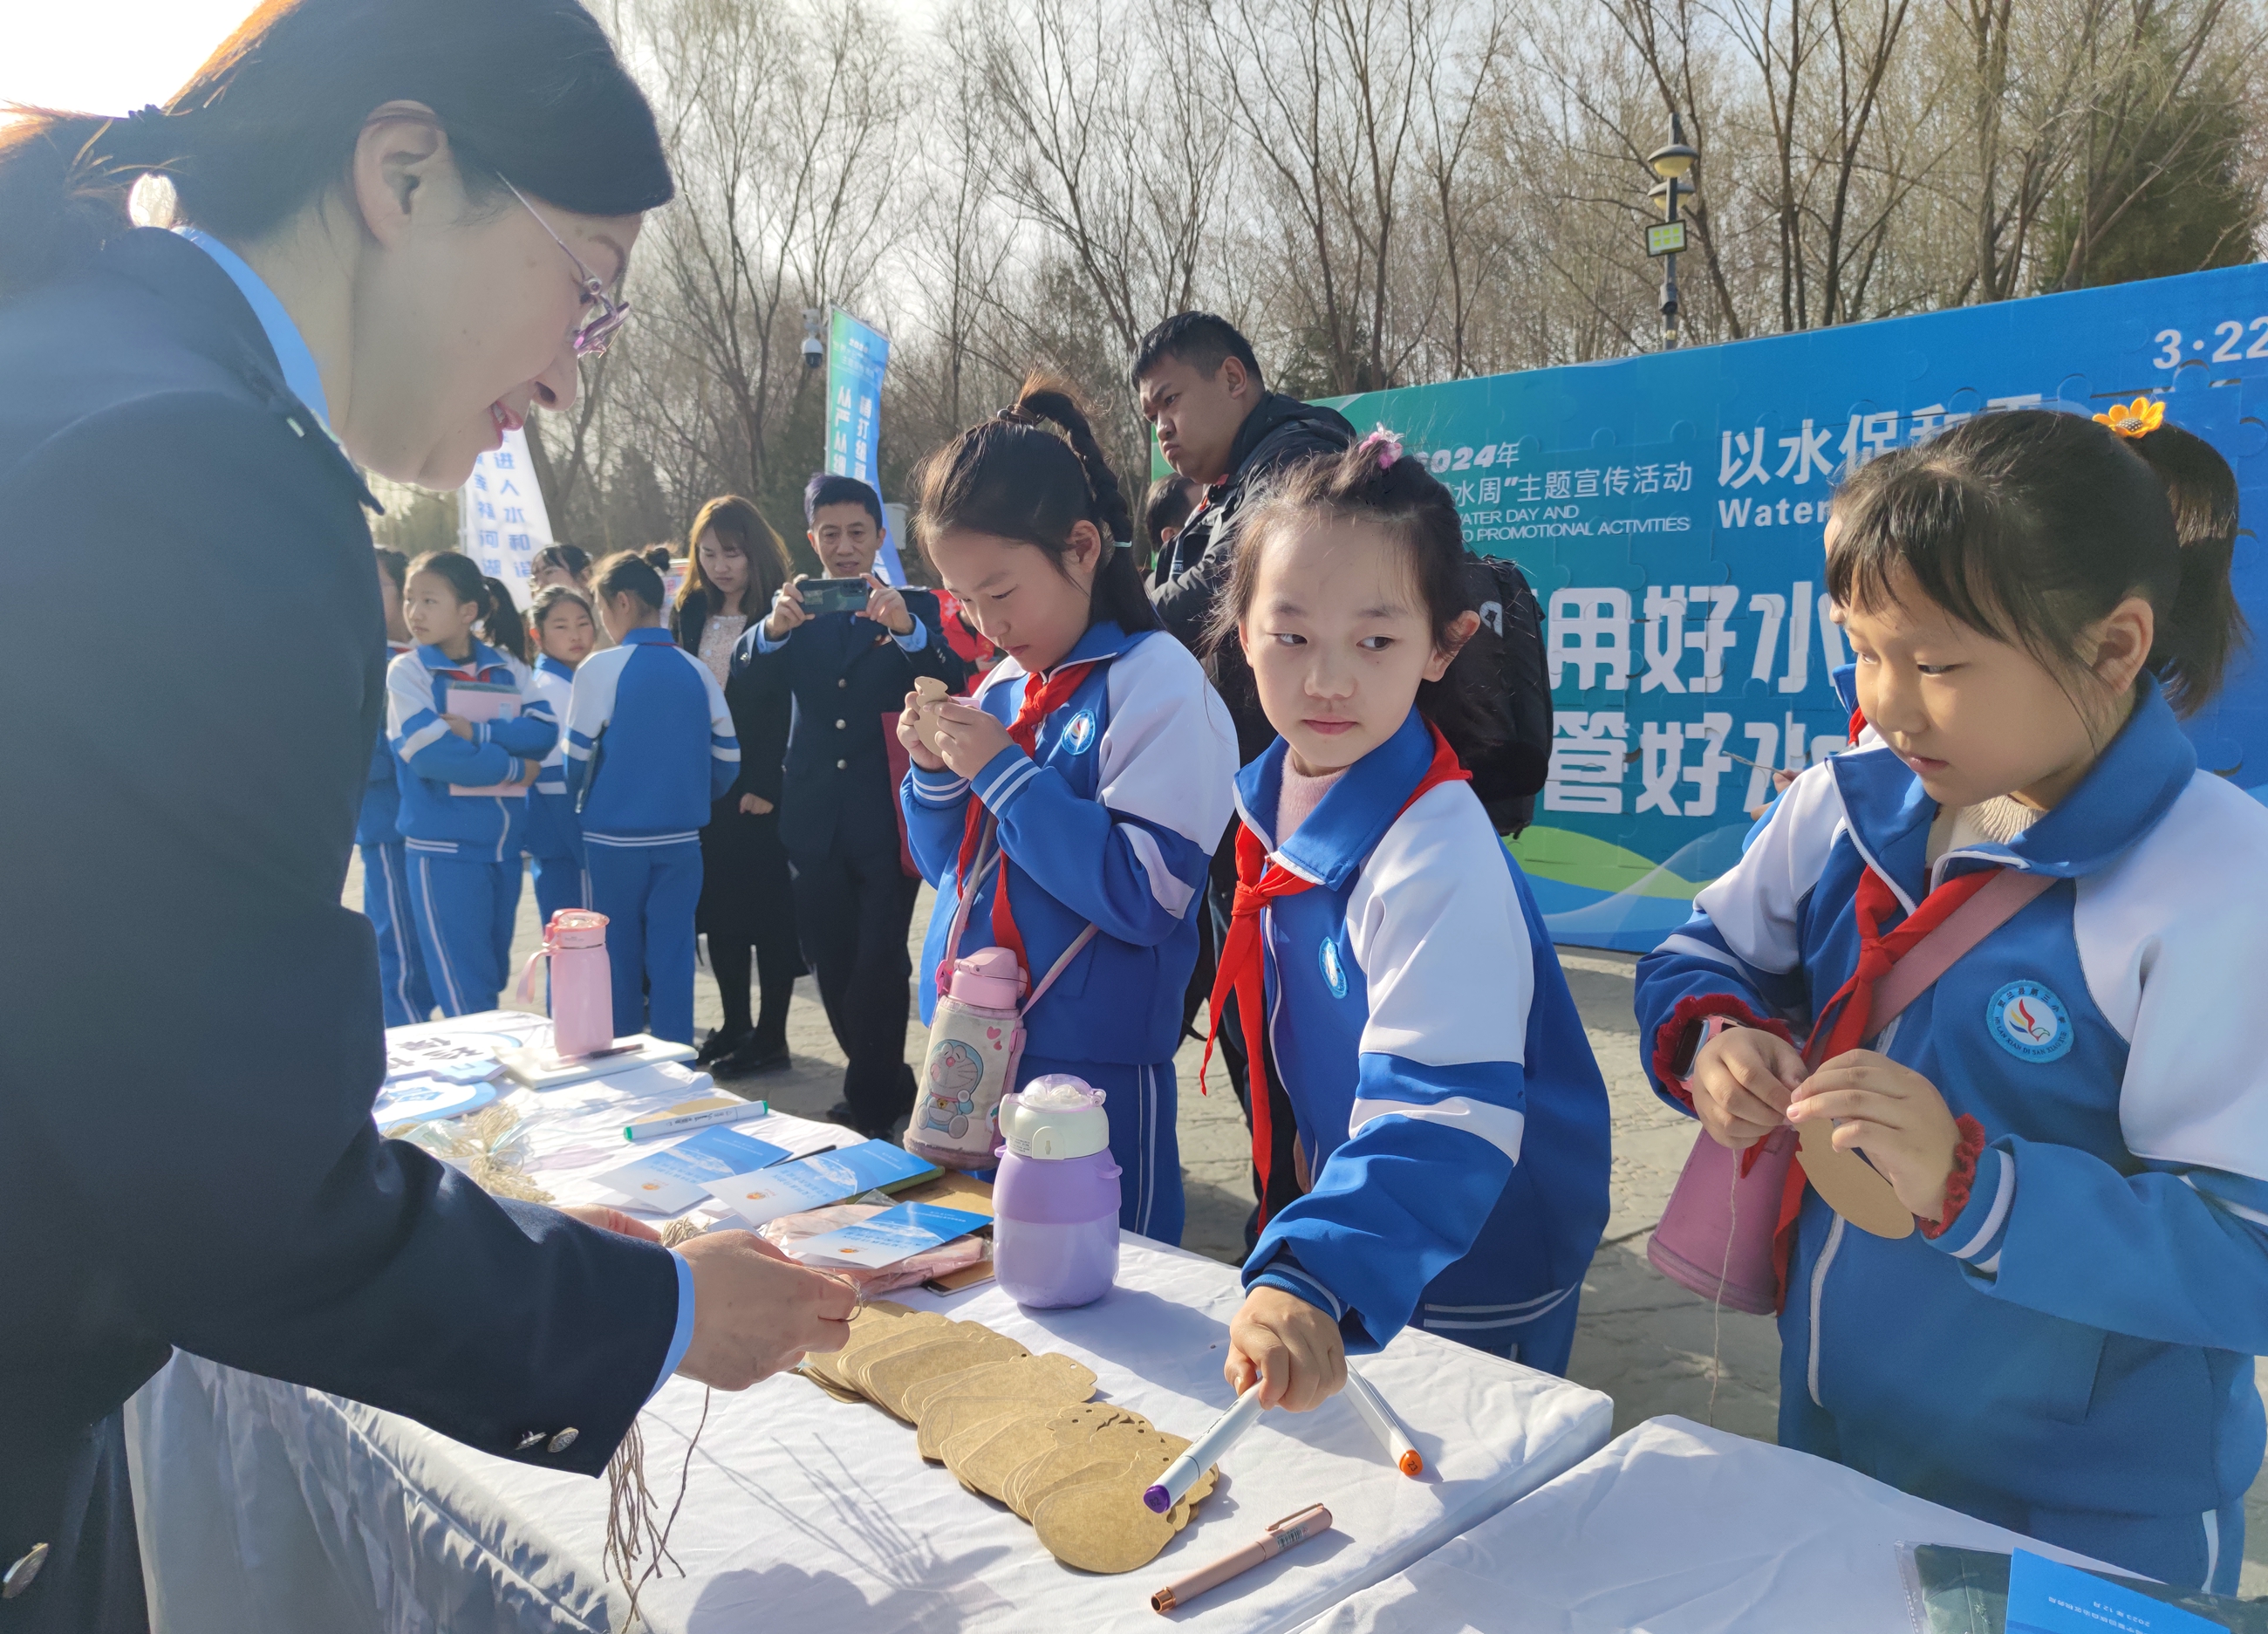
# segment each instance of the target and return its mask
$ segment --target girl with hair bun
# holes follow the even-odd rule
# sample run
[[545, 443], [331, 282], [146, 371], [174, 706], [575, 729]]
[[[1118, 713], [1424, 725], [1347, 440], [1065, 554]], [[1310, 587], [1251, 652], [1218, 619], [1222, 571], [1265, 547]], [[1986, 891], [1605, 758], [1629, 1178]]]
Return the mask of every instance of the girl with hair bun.
[[[2177, 1586], [2234, 1594], [2243, 1556], [2244, 1502], [2268, 1436], [2251, 1358], [2268, 1351], [2268, 1027], [2252, 997], [2268, 958], [2268, 811], [2198, 763], [2176, 715], [2208, 702], [2243, 630], [2228, 584], [2236, 496], [2225, 463], [2198, 439], [2127, 409], [2101, 418], [2023, 409], [1984, 416], [1864, 467], [1837, 494], [1825, 577], [1857, 662], [1857, 695], [1879, 743], [1835, 755], [1798, 777], [1736, 866], [1697, 894], [1693, 918], [1638, 967], [1637, 1011], [1658, 1091], [1724, 1146], [1746, 1149], [1789, 1124], [1830, 1130], [1834, 1148], [1861, 1152], [1912, 1221], [1906, 1235], [1851, 1229], [1793, 1167], [1778, 1216], [1782, 1381], [1778, 1439], [1946, 1505]], [[1873, 1023], [1879, 988], [1935, 927], [1973, 902], [2003, 905], [1990, 928], [1884, 1027]]]
[[[1112, 1152], [1122, 1170], [1122, 1226], [1161, 1241], [1179, 1243], [1184, 1211], [1175, 1126], [1174, 1052], [1197, 941], [1195, 921], [1211, 856], [1226, 826], [1237, 747], [1226, 708], [1188, 651], [1159, 627], [1129, 546], [1132, 527], [1123, 497], [1079, 403], [1064, 389], [1034, 379], [1008, 410], [963, 432], [925, 461], [917, 479], [922, 539], [931, 562], [983, 635], [1005, 654], [968, 698], [934, 704], [936, 753], [917, 736], [918, 698], [909, 692], [897, 732], [913, 762], [901, 792], [915, 859], [938, 892], [917, 982], [924, 1021], [932, 1018], [951, 928], [967, 894], [961, 953], [994, 945], [1014, 951], [1034, 984], [1067, 957], [1060, 975], [1029, 1012], [1019, 1081], [1062, 1071], [1105, 1091]], [[917, 1101], [911, 1137], [919, 1136], [928, 1097]]]
[[1279, 735], [1236, 777], [1238, 890], [1213, 993], [1214, 1031], [1232, 1001], [1255, 1051], [1254, 1161], [1262, 1181], [1262, 1228], [1242, 1272], [1248, 1295], [1231, 1326], [1226, 1374], [1240, 1392], [1259, 1379], [1264, 1402], [1305, 1410], [1344, 1384], [1345, 1352], [1378, 1349], [1410, 1325], [1551, 1373], [1566, 1369], [1582, 1282], [1608, 1215], [1609, 1116], [1604, 1086], [1535, 899], [1472, 790], [1464, 762], [1491, 742], [1489, 718], [1456, 655], [1480, 623], [1466, 587], [1464, 537], [1452, 496], [1389, 432], [1284, 469], [1239, 517], [1231, 575], [1212, 637], [1241, 651], [1263, 716]]

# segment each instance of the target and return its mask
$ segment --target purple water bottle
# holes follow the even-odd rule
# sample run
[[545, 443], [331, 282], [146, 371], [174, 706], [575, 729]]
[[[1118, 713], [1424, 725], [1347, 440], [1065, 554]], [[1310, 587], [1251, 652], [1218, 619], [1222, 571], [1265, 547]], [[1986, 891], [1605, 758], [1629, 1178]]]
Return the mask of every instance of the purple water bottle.
[[1035, 1079], [1020, 1092], [1002, 1097], [998, 1115], [1004, 1143], [994, 1187], [994, 1270], [998, 1284], [1020, 1305], [1048, 1309], [1084, 1305], [1102, 1297], [1115, 1281], [1119, 1249], [1120, 1169], [1109, 1153], [1105, 1094], [1072, 1075], [1051, 1074]]

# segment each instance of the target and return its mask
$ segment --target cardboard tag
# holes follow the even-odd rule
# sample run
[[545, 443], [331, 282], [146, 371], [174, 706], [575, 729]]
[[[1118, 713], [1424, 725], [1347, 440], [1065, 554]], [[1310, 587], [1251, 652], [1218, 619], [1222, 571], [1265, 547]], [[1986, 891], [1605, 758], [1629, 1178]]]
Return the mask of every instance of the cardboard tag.
[[1868, 1233], [1893, 1240], [1911, 1235], [1916, 1228], [1913, 1215], [1896, 1196], [1889, 1181], [1857, 1153], [1841, 1151], [1832, 1147], [1832, 1125], [1827, 1121], [1803, 1123], [1800, 1130], [1799, 1160], [1810, 1184], [1837, 1215]]

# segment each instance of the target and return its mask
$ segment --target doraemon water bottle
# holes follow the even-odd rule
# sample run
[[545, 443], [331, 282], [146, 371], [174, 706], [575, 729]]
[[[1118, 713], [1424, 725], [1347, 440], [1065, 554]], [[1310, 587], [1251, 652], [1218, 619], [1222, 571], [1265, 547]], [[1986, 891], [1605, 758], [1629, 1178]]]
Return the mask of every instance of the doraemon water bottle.
[[1021, 1306], [1047, 1308], [1080, 1306], [1100, 1299], [1115, 1282], [1119, 1251], [1120, 1168], [1110, 1156], [1105, 1093], [1069, 1074], [1049, 1074], [1035, 1079], [999, 1102], [999, 1123], [1003, 1139], [994, 1190], [994, 1269], [998, 1284]]

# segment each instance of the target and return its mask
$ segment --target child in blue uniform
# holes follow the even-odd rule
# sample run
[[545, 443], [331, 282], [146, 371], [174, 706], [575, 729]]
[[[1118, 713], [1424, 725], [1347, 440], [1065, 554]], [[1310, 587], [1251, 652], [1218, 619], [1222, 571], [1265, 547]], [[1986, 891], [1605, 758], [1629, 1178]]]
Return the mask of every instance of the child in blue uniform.
[[1255, 1164], [1272, 1181], [1270, 1103], [1292, 1109], [1297, 1195], [1263, 1224], [1243, 1271], [1248, 1296], [1231, 1327], [1226, 1375], [1240, 1391], [1258, 1379], [1270, 1404], [1310, 1408], [1343, 1384], [1345, 1350], [1373, 1351], [1411, 1325], [1550, 1373], [1565, 1370], [1582, 1281], [1608, 1213], [1609, 1115], [1603, 1083], [1528, 886], [1498, 838], [1458, 757], [1485, 745], [1485, 717], [1466, 689], [1480, 678], [1452, 663], [1479, 622], [1464, 587], [1462, 529], [1451, 496], [1388, 432], [1285, 472], [1247, 514], [1215, 639], [1239, 643], [1276, 740], [1237, 777], [1239, 890], [1214, 993], [1215, 1027], [1232, 997], [1276, 1094], [1253, 1096]]
[[1197, 944], [1194, 918], [1211, 854], [1226, 826], [1236, 748], [1228, 714], [1191, 654], [1159, 628], [1126, 541], [1132, 529], [1120, 489], [1080, 409], [1064, 392], [1027, 384], [1015, 408], [963, 433], [924, 466], [920, 504], [926, 548], [944, 582], [1005, 659], [985, 674], [970, 700], [942, 703], [941, 758], [919, 743], [911, 693], [898, 731], [913, 762], [902, 792], [913, 854], [938, 893], [917, 979], [924, 1021], [933, 1016], [938, 978], [961, 890], [973, 888], [961, 953], [995, 945], [1014, 950], [1035, 985], [1091, 925], [1094, 932], [1029, 1013], [1019, 1080], [1067, 1071], [1105, 1091], [1125, 1229], [1177, 1244], [1185, 1216], [1175, 1125], [1174, 1050]]
[[[563, 908], [591, 908], [579, 818], [566, 786], [564, 733], [542, 763], [531, 799], [524, 846], [530, 857], [539, 917], [548, 926], [554, 913]], [[553, 585], [537, 593], [528, 615], [538, 654], [524, 691], [541, 699], [559, 722], [568, 720], [574, 672], [595, 645], [596, 629], [588, 600], [579, 590]]]
[[643, 557], [624, 553], [608, 559], [594, 573], [593, 588], [608, 632], [619, 644], [586, 659], [574, 674], [567, 734], [567, 784], [579, 811], [593, 907], [607, 916], [616, 1036], [646, 1032], [672, 1041], [692, 1043], [696, 910], [703, 876], [698, 835], [711, 806], [738, 776], [740, 754], [725, 699], [713, 675], [697, 657], [677, 647], [662, 622], [664, 581]]
[[[474, 637], [488, 601], [482, 577], [468, 557], [446, 551], [428, 553], [411, 564], [405, 588], [405, 622], [418, 647], [394, 659], [387, 671], [389, 740], [402, 769], [400, 821], [411, 878], [411, 902], [434, 998], [451, 1017], [493, 1008], [504, 981], [520, 886], [520, 854], [528, 791], [559, 731], [550, 708], [540, 698], [522, 698], [517, 676], [502, 653]], [[509, 693], [516, 715], [472, 718], [499, 693]]]
[[[416, 927], [409, 867], [398, 821], [400, 801], [397, 762], [386, 727], [382, 723], [373, 747], [355, 837], [363, 870], [364, 916], [372, 921], [377, 938], [384, 1023], [389, 1027], [424, 1021], [434, 1007]], [[378, 585], [386, 620], [389, 653], [397, 657], [414, 646], [404, 622], [403, 602], [409, 558], [400, 551], [380, 547], [374, 548]]]
[[[1883, 1239], [1849, 1226], [1794, 1174], [1782, 1210], [1780, 1439], [1948, 1506], [2175, 1585], [2235, 1591], [2245, 1498], [2268, 1437], [2251, 1358], [2268, 1350], [2268, 1027], [2256, 997], [2268, 959], [2268, 811], [2198, 765], [2168, 696], [2191, 710], [2211, 697], [2240, 624], [2227, 580], [2236, 496], [2222, 466], [2216, 521], [2183, 545], [2158, 476], [2118, 435], [2075, 415], [1995, 413], [1865, 467], [1837, 495], [1826, 575], [1858, 663], [1858, 700], [1880, 741], [1806, 770], [1735, 867], [1697, 894], [1694, 917], [1639, 965], [1636, 1008], [1659, 1091], [1728, 1147], [1746, 1147], [1783, 1123], [1832, 1122], [1836, 1147], [1861, 1151], [1917, 1220], [1913, 1235]], [[2051, 882], [1878, 1031], [1868, 1023], [1875, 984], [1909, 946], [2003, 869]]]

